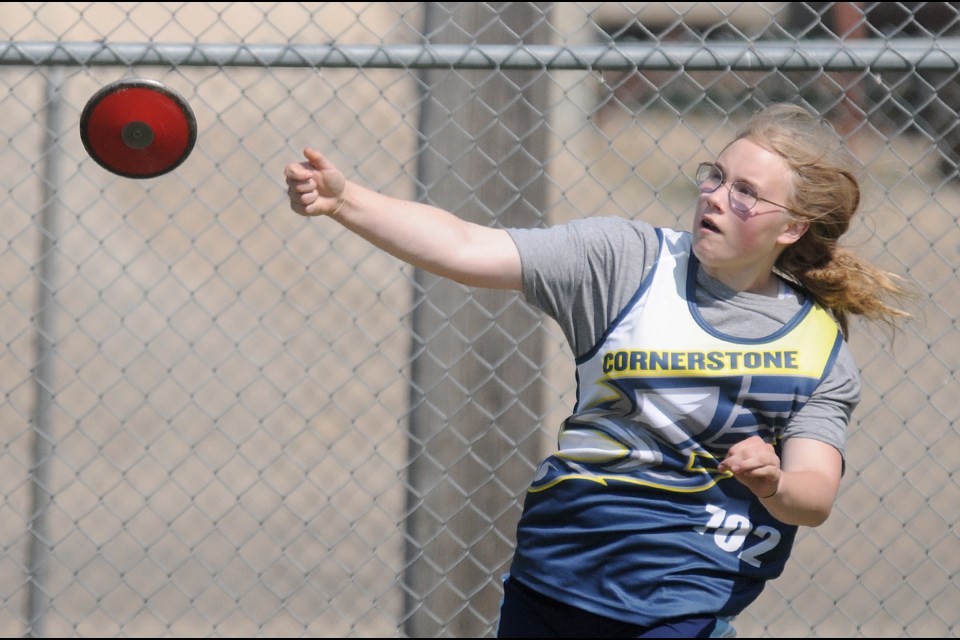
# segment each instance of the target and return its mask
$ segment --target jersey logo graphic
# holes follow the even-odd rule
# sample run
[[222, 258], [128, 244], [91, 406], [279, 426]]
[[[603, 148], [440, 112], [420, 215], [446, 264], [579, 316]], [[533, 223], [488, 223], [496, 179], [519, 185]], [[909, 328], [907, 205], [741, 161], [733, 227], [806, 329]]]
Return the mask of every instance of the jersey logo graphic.
[[559, 451], [541, 465], [531, 490], [540, 491], [566, 480], [588, 480], [601, 483], [624, 482], [681, 492], [702, 491], [731, 475], [716, 470], [718, 459], [700, 443], [726, 440], [722, 436], [742, 431], [744, 424], [734, 425], [736, 417], [744, 412], [724, 400], [719, 386], [678, 387], [652, 389], [632, 387], [629, 380], [621, 379], [607, 383], [616, 391], [616, 397], [566, 420], [559, 437]]

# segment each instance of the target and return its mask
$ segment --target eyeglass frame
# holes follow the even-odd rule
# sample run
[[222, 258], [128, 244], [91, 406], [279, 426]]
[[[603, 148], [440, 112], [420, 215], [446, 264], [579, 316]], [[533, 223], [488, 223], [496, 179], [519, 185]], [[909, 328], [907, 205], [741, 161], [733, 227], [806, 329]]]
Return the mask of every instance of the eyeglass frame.
[[[762, 197], [757, 194], [753, 186], [743, 181], [736, 181], [728, 184], [728, 201], [732, 209], [737, 212], [744, 215], [749, 214], [755, 209], [758, 203], [762, 201], [780, 208], [791, 214], [798, 215], [795, 211], [784, 205]], [[701, 193], [714, 193], [724, 185], [726, 176], [722, 168], [714, 162], [705, 161], [700, 163], [694, 176], [698, 187]], [[733, 195], [733, 188], [737, 185], [744, 185], [756, 200], [751, 206], [746, 209], [741, 209], [734, 204]], [[703, 167], [709, 167], [715, 169], [719, 174], [720, 180], [716, 187], [708, 190], [703, 188], [703, 182], [698, 178]]]

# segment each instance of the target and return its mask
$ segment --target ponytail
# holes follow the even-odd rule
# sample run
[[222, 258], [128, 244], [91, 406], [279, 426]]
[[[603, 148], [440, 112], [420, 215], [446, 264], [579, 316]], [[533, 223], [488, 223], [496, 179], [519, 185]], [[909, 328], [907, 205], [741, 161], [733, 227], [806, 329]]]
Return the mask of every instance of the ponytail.
[[909, 313], [887, 302], [891, 298], [900, 298], [910, 295], [899, 277], [868, 263], [839, 245], [840, 238], [847, 232], [860, 205], [861, 194], [858, 180], [849, 169], [853, 161], [842, 152], [834, 130], [802, 107], [790, 104], [778, 104], [770, 107], [754, 116], [736, 138], [747, 139], [784, 158], [794, 173], [788, 205], [793, 216], [810, 225], [800, 240], [784, 249], [775, 266], [777, 271], [803, 288], [818, 302], [832, 312], [846, 338], [848, 334], [850, 315], [858, 315], [893, 326], [898, 319], [909, 317]]

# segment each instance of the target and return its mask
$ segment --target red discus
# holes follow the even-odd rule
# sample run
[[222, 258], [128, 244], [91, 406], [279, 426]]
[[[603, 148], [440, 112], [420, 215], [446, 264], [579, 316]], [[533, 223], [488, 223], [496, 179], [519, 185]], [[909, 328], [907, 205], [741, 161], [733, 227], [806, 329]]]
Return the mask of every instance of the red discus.
[[127, 79], [112, 83], [97, 91], [88, 101], [81, 115], [80, 132], [83, 144], [90, 156], [101, 166], [112, 173], [129, 178], [152, 178], [168, 173], [185, 161], [193, 149], [197, 134], [196, 119], [188, 103], [176, 92], [159, 81], [144, 79]]

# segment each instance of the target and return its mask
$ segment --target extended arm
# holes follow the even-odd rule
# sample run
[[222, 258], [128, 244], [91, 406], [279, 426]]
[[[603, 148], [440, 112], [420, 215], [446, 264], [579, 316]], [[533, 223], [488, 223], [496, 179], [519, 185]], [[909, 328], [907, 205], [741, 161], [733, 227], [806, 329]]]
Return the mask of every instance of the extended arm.
[[292, 210], [304, 216], [328, 215], [350, 230], [396, 258], [422, 269], [467, 285], [487, 288], [520, 290], [522, 285], [520, 258], [516, 246], [506, 231], [474, 224], [436, 207], [386, 196], [346, 180], [343, 174], [318, 151], [307, 149], [303, 152], [307, 161], [286, 165], [285, 174]]

